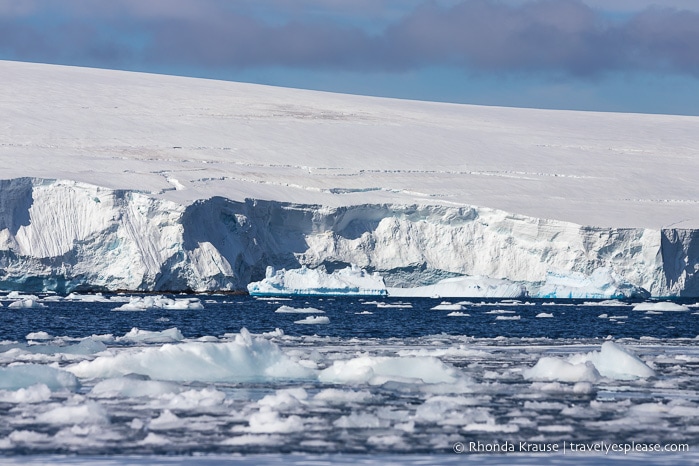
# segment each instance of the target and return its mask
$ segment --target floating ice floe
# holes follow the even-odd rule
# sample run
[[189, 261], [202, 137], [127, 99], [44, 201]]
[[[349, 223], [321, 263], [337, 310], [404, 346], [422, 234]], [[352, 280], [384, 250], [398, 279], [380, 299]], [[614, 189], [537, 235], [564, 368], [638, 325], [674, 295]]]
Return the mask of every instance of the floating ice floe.
[[289, 378], [295, 379], [313, 377], [313, 372], [290, 359], [273, 343], [265, 339], [252, 336], [246, 329], [242, 329], [232, 342], [221, 343], [191, 342], [125, 350], [113, 355], [99, 356], [91, 361], [84, 361], [67, 367], [66, 370], [82, 378], [109, 378], [122, 377], [128, 374], [142, 374], [158, 380], [173, 381], [230, 382], [282, 379]]
[[87, 294], [71, 293], [65, 297], [64, 300], [71, 301], [86, 302], [90, 303], [97, 302], [111, 302], [112, 300], [108, 297], [105, 296], [100, 293], [92, 294]]
[[670, 302], [643, 302], [645, 303], [640, 303], [634, 306], [632, 310], [635, 311], [642, 311], [665, 312], [683, 312], [688, 311], [691, 309], [684, 305], [676, 303]]
[[470, 316], [470, 314], [458, 311], [454, 311], [447, 314], [448, 317], [463, 317]]
[[539, 318], [552, 318], [554, 317], [552, 313], [545, 313], [541, 312], [543, 313], [539, 313], [534, 317]]
[[310, 316], [301, 320], [295, 321], [293, 322], [296, 324], [312, 325], [319, 324], [329, 324], [330, 322], [329, 318], [325, 316]]
[[153, 296], [134, 297], [130, 298], [129, 302], [112, 310], [117, 311], [145, 311], [154, 309], [175, 310], [203, 310], [203, 306], [198, 298], [182, 298], [174, 299], [159, 295]]
[[0, 390], [0, 402], [11, 403], [42, 403], [50, 399], [51, 395], [51, 391], [48, 386], [42, 383], [36, 383], [38, 384], [31, 385], [25, 388], [20, 388], [16, 390]]
[[53, 336], [44, 331], [41, 331], [37, 332], [31, 332], [24, 337], [28, 340], [32, 340], [36, 341], [49, 340], [53, 339]]
[[266, 277], [261, 281], [248, 284], [248, 292], [253, 296], [321, 295], [375, 296], [386, 296], [387, 292], [383, 278], [377, 273], [371, 274], [354, 265], [328, 274], [320, 269], [310, 269], [305, 266], [299, 269], [285, 270], [287, 269], [276, 270], [270, 266], [266, 268]]
[[283, 305], [274, 312], [277, 313], [281, 313], [304, 314], [312, 314], [323, 313], [325, 311], [310, 307], [306, 308], [296, 308], [288, 306]]
[[0, 367], [0, 389], [5, 390], [16, 390], [33, 386], [38, 384], [42, 384], [55, 391], [60, 390], [76, 391], [80, 385], [76, 377], [67, 371], [44, 365], [34, 364], [20, 364], [7, 367]]
[[41, 303], [37, 297], [30, 297], [26, 298], [22, 298], [12, 302], [8, 305], [8, 309], [29, 309], [46, 308], [45, 304]]
[[431, 308], [431, 310], [438, 310], [457, 311], [461, 311], [465, 309], [463, 305], [461, 304], [454, 304], [447, 302], [443, 302]]
[[507, 280], [476, 276], [463, 276], [444, 279], [434, 284], [430, 285], [408, 288], [389, 288], [388, 291], [389, 296], [405, 297], [449, 297], [456, 298], [460, 297], [471, 298], [513, 298], [526, 297], [528, 293], [525, 287]]
[[184, 337], [178, 328], [172, 328], [161, 331], [152, 331], [142, 330], [134, 327], [122, 337], [117, 337], [116, 341], [138, 342], [143, 343], [169, 343], [182, 341]]
[[602, 377], [621, 380], [627, 380], [650, 377], [655, 375], [655, 371], [628, 349], [611, 341], [606, 341], [602, 345], [600, 350], [584, 354], [575, 354], [565, 359], [550, 357], [541, 357], [534, 367], [522, 371], [523, 377], [528, 380], [570, 382], [595, 382]]
[[380, 385], [388, 381], [411, 382], [419, 381], [423, 383], [453, 383], [460, 377], [456, 370], [434, 357], [381, 357], [361, 356], [350, 360], [335, 361], [333, 365], [321, 371], [318, 376], [318, 380], [328, 383]]
[[587, 299], [635, 298], [637, 297], [646, 298], [651, 295], [645, 290], [625, 281], [609, 268], [597, 268], [589, 275], [576, 272], [564, 274], [551, 272], [547, 274], [546, 281], [533, 295], [540, 298]]

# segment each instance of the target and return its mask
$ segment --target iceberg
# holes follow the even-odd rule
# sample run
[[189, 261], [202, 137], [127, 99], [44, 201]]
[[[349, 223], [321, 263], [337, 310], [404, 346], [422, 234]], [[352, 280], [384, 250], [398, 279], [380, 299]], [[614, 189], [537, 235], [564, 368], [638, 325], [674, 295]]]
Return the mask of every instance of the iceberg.
[[594, 269], [590, 275], [572, 272], [567, 274], [555, 273], [548, 273], [544, 284], [535, 292], [535, 297], [548, 298], [581, 299], [579, 298], [601, 299], [647, 298], [651, 295], [644, 289], [624, 281], [608, 268]]
[[265, 279], [259, 282], [250, 283], [247, 287], [249, 293], [253, 296], [319, 295], [377, 296], [387, 296], [387, 291], [383, 279], [378, 273], [370, 274], [356, 266], [350, 267], [338, 270], [328, 274], [322, 270], [305, 268], [288, 270], [275, 270], [272, 266], [267, 267]]
[[518, 298], [527, 296], [528, 292], [525, 286], [502, 279], [497, 279], [485, 277], [474, 276], [472, 277], [456, 277], [444, 279], [434, 284], [430, 285], [408, 288], [389, 288], [389, 296], [412, 297], [441, 297], [464, 298]]
[[594, 351], [584, 354], [579, 353], [571, 355], [567, 360], [546, 356], [539, 359], [535, 366], [523, 370], [522, 374], [525, 379], [539, 381], [580, 382], [597, 382], [603, 377], [618, 380], [631, 380], [651, 377], [656, 375], [655, 371], [630, 350], [612, 341], [605, 341], [599, 351]]

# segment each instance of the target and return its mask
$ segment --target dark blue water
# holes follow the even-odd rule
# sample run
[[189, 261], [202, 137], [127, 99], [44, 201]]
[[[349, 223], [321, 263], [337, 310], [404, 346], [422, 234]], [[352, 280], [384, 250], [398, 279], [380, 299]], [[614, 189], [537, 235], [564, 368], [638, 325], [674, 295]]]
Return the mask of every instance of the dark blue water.
[[[442, 301], [426, 298], [380, 298], [378, 302], [391, 305], [410, 304], [410, 308], [380, 308], [368, 302], [374, 299], [346, 298], [299, 298], [282, 301], [259, 300], [248, 296], [200, 296], [205, 310], [152, 310], [141, 312], [119, 312], [111, 310], [122, 303], [96, 303], [63, 301], [45, 303], [47, 308], [15, 310], [0, 307], [0, 340], [22, 340], [28, 332], [44, 331], [56, 336], [84, 337], [94, 334], [122, 335], [134, 327], [150, 330], [161, 330], [177, 326], [186, 337], [194, 338], [207, 335], [219, 336], [228, 332], [238, 332], [243, 326], [254, 333], [269, 332], [281, 327], [287, 335], [313, 335], [349, 338], [398, 338], [417, 337], [441, 333], [487, 338], [497, 337], [600, 338], [611, 336], [616, 338], [649, 336], [659, 338], [695, 338], [699, 333], [699, 309], [695, 308], [688, 312], [667, 312], [652, 314], [632, 310], [632, 306], [613, 306], [591, 305], [573, 301], [528, 300], [523, 304], [500, 303], [496, 300], [477, 300], [479, 304], [465, 305], [466, 317], [447, 317], [448, 311], [430, 310]], [[282, 305], [298, 308], [311, 307], [323, 310], [331, 322], [326, 325], [301, 325], [293, 323], [310, 315], [274, 313]], [[627, 317], [614, 320], [599, 318], [600, 314]], [[520, 320], [497, 320], [498, 315], [507, 317], [520, 316]], [[552, 313], [554, 318], [536, 318], [539, 313]], [[515, 311], [507, 314], [488, 313], [497, 310]], [[357, 314], [368, 310], [371, 315]]]

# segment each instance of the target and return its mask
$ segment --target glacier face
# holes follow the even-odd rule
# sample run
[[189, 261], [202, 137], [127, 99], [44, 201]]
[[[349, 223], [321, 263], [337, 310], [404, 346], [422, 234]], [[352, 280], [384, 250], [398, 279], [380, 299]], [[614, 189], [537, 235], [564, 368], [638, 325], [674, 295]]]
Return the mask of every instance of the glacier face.
[[331, 207], [256, 200], [234, 201], [219, 196], [185, 205], [136, 191], [114, 190], [75, 181], [23, 178], [0, 181], [0, 286], [5, 289], [70, 291], [77, 289], [108, 290], [244, 290], [248, 283], [264, 278], [267, 265], [278, 268], [325, 267], [329, 272], [354, 264], [366, 270], [380, 272], [390, 287], [397, 281], [415, 286], [433, 283], [446, 276], [462, 275], [479, 276], [543, 286], [550, 274], [592, 276], [597, 269], [607, 268], [619, 280], [644, 289], [656, 296], [699, 296], [696, 269], [697, 234], [693, 231], [584, 227], [567, 222], [526, 217], [488, 208], [383, 204]]

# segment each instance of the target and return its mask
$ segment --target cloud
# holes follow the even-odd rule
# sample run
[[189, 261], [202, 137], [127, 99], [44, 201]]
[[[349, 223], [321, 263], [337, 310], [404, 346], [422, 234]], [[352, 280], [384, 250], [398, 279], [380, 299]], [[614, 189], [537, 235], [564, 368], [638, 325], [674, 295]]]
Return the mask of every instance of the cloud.
[[[96, 2], [89, 0], [27, 0], [20, 9], [14, 0], [0, 0], [0, 56], [13, 59], [120, 67], [147, 69], [151, 66], [219, 70], [270, 66], [365, 72], [414, 70], [429, 66], [455, 66], [473, 72], [518, 73], [551, 73], [576, 76], [594, 76], [615, 70], [687, 74], [699, 77], [699, 11], [649, 7], [615, 17], [578, 0], [497, 1], [493, 0], [433, 1], [422, 0], [328, 1], [239, 0], [235, 2], [219, 0], [119, 0]], [[383, 18], [378, 32], [374, 17]], [[626, 7], [628, 2], [615, 2]]]

